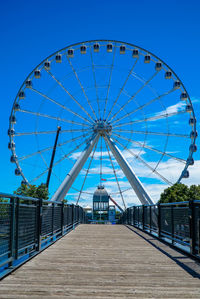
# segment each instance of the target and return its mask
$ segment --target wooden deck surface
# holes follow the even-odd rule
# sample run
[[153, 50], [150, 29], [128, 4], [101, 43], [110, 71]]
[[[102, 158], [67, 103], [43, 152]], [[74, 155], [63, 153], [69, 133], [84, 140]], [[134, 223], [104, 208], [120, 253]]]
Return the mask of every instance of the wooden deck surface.
[[198, 263], [179, 253], [160, 242], [150, 236], [135, 229], [120, 225], [80, 225], [76, 230], [71, 232], [18, 269], [0, 282], [0, 298], [97, 298], [192, 298], [200, 298], [200, 268]]

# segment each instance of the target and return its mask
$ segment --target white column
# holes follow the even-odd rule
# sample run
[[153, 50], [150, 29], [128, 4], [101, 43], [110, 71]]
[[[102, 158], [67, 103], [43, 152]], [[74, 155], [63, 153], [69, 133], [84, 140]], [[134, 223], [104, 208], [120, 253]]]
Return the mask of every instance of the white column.
[[95, 135], [93, 135], [93, 136], [80, 156], [69, 173], [67, 175], [64, 180], [59, 187], [53, 196], [51, 200], [56, 201], [62, 201], [66, 195], [84, 165], [93, 149], [99, 138], [99, 134]]
[[130, 184], [134, 190], [137, 196], [141, 203], [142, 204], [151, 205], [149, 204], [154, 204], [153, 200], [151, 198], [140, 181], [127, 161], [119, 149], [115, 144], [111, 138], [107, 135], [104, 136], [104, 137], [107, 142], [110, 149], [115, 158], [122, 170], [124, 174], [128, 180]]

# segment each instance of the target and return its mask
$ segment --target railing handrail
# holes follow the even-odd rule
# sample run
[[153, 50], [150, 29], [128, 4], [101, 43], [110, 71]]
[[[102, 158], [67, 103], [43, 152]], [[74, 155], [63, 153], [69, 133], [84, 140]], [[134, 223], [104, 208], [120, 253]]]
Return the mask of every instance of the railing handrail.
[[199, 215], [200, 211], [200, 200], [194, 200], [192, 199], [188, 201], [167, 203], [151, 205], [142, 205], [134, 206], [127, 208], [121, 216], [120, 221], [123, 225], [124, 224], [132, 225], [152, 235], [157, 237], [159, 240], [163, 240], [171, 244], [175, 247], [181, 249], [181, 250], [191, 254], [194, 257], [200, 260], [200, 219]]
[[[44, 203], [51, 203], [62, 204], [62, 202], [60, 201], [53, 201], [48, 199], [48, 200], [37, 198], [24, 196], [22, 195], [13, 194], [5, 193], [0, 192], [0, 198], [6, 198], [10, 199], [8, 198], [19, 199], [23, 200], [36, 201], [40, 201], [40, 200]], [[67, 205], [79, 206], [78, 205], [66, 203], [64, 203], [65, 207]]]
[[200, 200], [195, 200], [191, 199], [190, 201], [175, 202], [165, 203], [157, 203], [149, 205], [134, 205], [127, 208], [127, 209], [135, 207], [144, 207], [142, 206], [146, 207], [155, 206], [161, 205], [159, 206], [164, 206], [179, 205], [189, 205], [191, 201], [192, 202], [199, 204], [200, 204]]
[[9, 194], [0, 192], [0, 198], [5, 199], [5, 200], [0, 201], [0, 279], [27, 260], [29, 259], [73, 229], [80, 223], [85, 223], [86, 219], [86, 215], [83, 208], [79, 205], [69, 204], [62, 202], [41, 199], [13, 194]]

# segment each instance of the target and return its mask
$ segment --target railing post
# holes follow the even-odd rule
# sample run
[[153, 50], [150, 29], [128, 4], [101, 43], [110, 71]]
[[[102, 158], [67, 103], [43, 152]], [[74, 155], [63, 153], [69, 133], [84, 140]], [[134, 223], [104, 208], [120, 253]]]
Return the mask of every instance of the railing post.
[[196, 242], [196, 238], [195, 234], [196, 236], [195, 227], [195, 204], [193, 200], [190, 200], [189, 202], [190, 214], [189, 218], [190, 222], [189, 220], [190, 228], [190, 250], [191, 254], [194, 254], [195, 256], [196, 252], [195, 248]]
[[174, 207], [172, 204], [171, 209], [171, 230], [172, 244], [174, 244]]
[[161, 206], [159, 202], [157, 206], [158, 206], [158, 237], [161, 238]]
[[14, 258], [15, 248], [15, 202], [16, 202], [15, 198], [10, 198], [11, 210], [11, 215], [10, 232], [10, 256], [12, 260], [9, 263], [9, 267], [12, 267]]
[[74, 229], [74, 204], [72, 204], [71, 207], [71, 212], [72, 216], [71, 214], [72, 218], [71, 216], [72, 220], [72, 229]]
[[19, 240], [19, 198], [16, 198], [16, 203], [15, 216], [16, 214], [15, 219], [16, 224], [15, 226], [16, 230], [15, 228], [16, 233], [15, 240], [15, 259], [18, 259], [18, 248], [19, 244], [18, 246]]
[[142, 205], [142, 228], [144, 231], [145, 225], [145, 214], [144, 216], [145, 212], [145, 207], [146, 206]]
[[52, 236], [54, 232], [54, 213], [55, 203], [52, 203]]
[[37, 209], [37, 240], [38, 244], [37, 247], [37, 251], [40, 251], [41, 249], [41, 240], [42, 224], [42, 206], [43, 202], [42, 199], [39, 199], [37, 203], [38, 204]]
[[150, 220], [150, 233], [152, 233], [152, 205], [151, 207], [150, 205], [149, 210], [150, 216], [149, 214]]
[[62, 202], [61, 205], [61, 234], [63, 237], [64, 231], [64, 202]]

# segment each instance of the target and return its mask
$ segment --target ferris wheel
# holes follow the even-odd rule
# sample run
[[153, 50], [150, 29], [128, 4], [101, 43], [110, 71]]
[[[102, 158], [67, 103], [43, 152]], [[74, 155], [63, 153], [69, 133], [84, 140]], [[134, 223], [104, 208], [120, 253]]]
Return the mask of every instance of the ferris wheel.
[[[156, 185], [164, 188], [189, 177], [188, 167], [194, 164], [193, 154], [197, 149], [195, 142], [197, 136], [195, 116], [191, 100], [183, 84], [174, 71], [162, 60], [147, 50], [129, 43], [107, 40], [96, 40], [83, 42], [71, 45], [54, 53], [41, 62], [26, 78], [16, 96], [11, 113], [8, 133], [10, 141], [8, 146], [12, 153], [11, 162], [16, 164], [15, 174], [22, 176], [24, 184], [37, 184], [48, 181], [49, 188], [54, 200], [62, 200], [66, 195], [77, 203], [81, 200], [89, 200], [97, 186], [104, 184], [109, 193], [124, 207], [137, 195], [140, 202], [144, 204], [152, 204], [154, 197], [151, 193]], [[49, 180], [50, 168], [52, 173], [50, 185]]]

